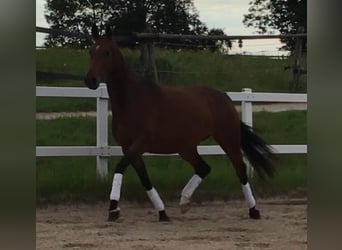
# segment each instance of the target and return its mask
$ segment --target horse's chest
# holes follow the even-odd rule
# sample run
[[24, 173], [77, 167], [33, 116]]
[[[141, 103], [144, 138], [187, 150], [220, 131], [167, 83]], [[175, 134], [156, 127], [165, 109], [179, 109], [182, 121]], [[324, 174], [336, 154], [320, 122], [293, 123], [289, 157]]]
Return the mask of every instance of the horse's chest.
[[129, 134], [127, 130], [127, 126], [121, 122], [115, 119], [113, 119], [112, 126], [112, 131], [113, 135], [117, 142], [121, 145], [125, 144], [125, 142], [129, 140]]
[[117, 142], [121, 145], [125, 145], [129, 144], [142, 133], [144, 127], [141, 122], [137, 121], [134, 118], [133, 120], [127, 119], [113, 119], [112, 125], [112, 129], [113, 135]]

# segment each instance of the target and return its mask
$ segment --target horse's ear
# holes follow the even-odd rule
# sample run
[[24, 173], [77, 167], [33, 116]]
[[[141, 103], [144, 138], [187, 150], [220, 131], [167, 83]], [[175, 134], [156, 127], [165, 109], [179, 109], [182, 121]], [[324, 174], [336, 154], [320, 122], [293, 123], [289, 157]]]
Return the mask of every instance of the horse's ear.
[[99, 37], [99, 32], [97, 27], [95, 23], [92, 25], [91, 33], [94, 40], [97, 40]]
[[106, 25], [105, 30], [105, 36], [110, 39], [112, 38], [112, 31], [109, 25]]

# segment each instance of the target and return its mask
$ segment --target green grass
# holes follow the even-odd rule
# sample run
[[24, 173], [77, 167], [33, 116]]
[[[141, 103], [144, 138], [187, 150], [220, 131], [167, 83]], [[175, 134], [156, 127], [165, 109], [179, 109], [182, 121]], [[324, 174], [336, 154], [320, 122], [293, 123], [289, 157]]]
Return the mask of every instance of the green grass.
[[64, 118], [53, 120], [36, 120], [36, 144], [39, 146], [62, 146], [62, 145], [66, 146], [79, 145], [79, 146], [86, 145], [96, 145], [96, 118], [87, 117], [83, 118]]
[[[160, 83], [170, 85], [200, 85], [209, 86], [222, 91], [241, 91], [241, 89], [246, 87], [251, 88], [256, 92], [288, 92], [288, 85], [291, 78], [291, 70], [285, 71], [283, 67], [293, 65], [293, 58], [279, 59], [275, 60], [268, 57], [247, 56], [233, 55], [223, 55], [206, 51], [189, 51], [183, 50], [179, 52], [162, 49], [157, 49], [155, 53], [156, 57], [156, 62], [159, 73]], [[36, 50], [36, 62], [38, 71], [56, 72], [80, 75], [84, 76], [88, 69], [88, 50], [76, 50], [61, 48], [50, 48], [52, 49]], [[69, 99], [65, 98], [61, 101], [54, 101], [58, 98], [43, 98], [39, 97], [37, 100], [37, 112], [58, 111], [73, 111], [77, 110], [84, 111], [95, 110], [95, 101], [90, 99], [82, 100]], [[141, 71], [141, 66], [139, 60], [139, 52], [135, 50], [123, 49], [122, 52], [129, 65], [136, 71]], [[36, 85], [45, 86], [84, 86], [83, 81], [38, 81]], [[306, 76], [302, 76], [300, 83], [300, 92], [306, 92]], [[302, 58], [303, 65], [306, 66], [306, 58]], [[59, 103], [57, 106], [55, 102]]]
[[[119, 157], [110, 158], [109, 173], [107, 180], [99, 181], [96, 177], [96, 162], [95, 157], [39, 157], [37, 161], [37, 201], [57, 201], [71, 199], [91, 200], [96, 199], [107, 199], [111, 186], [112, 176]], [[54, 145], [96, 145], [96, 125], [95, 118], [70, 118], [44, 121], [37, 120], [37, 145], [41, 146]], [[306, 111], [289, 111], [285, 112], [273, 113], [259, 112], [254, 114], [254, 126], [260, 129], [259, 134], [271, 144], [306, 144]], [[163, 197], [172, 200], [177, 199], [182, 189], [193, 173], [192, 168], [178, 156], [163, 157], [159, 156], [151, 157], [144, 157], [151, 180]], [[275, 178], [263, 183], [257, 178], [252, 179], [254, 189], [258, 196], [265, 196], [283, 194], [290, 194], [295, 190], [306, 190], [306, 155], [287, 155], [281, 156], [277, 165], [278, 173]], [[205, 160], [212, 166], [212, 171], [194, 195], [194, 199], [198, 201], [218, 198], [223, 199], [242, 197], [240, 185], [229, 160], [224, 156], [204, 156]], [[136, 200], [140, 201], [147, 200], [146, 195], [133, 169], [129, 168], [124, 176], [122, 195], [123, 199]], [[116, 145], [115, 141], [109, 136], [110, 145]], [[207, 140], [206, 144], [217, 144], [212, 140]]]
[[306, 144], [307, 140], [307, 134], [306, 111], [285, 111], [283, 112], [270, 113], [268, 112], [261, 112], [253, 113], [253, 126], [258, 134], [268, 142], [272, 144]]
[[81, 50], [61, 48], [48, 48], [50, 49], [36, 50], [36, 67], [37, 71], [53, 72], [68, 73], [72, 74], [83, 75], [88, 65], [88, 54], [87, 50]]
[[[97, 180], [95, 168], [96, 162], [94, 157], [90, 158], [83, 157], [77, 158], [69, 157], [67, 158], [41, 158], [37, 159], [37, 176], [36, 185], [38, 202], [49, 201], [60, 201], [72, 199], [87, 200], [107, 199], [111, 188], [112, 178], [114, 172], [115, 166], [119, 159], [118, 157], [111, 157], [108, 177], [104, 181]], [[169, 157], [151, 157], [144, 157], [144, 158], [151, 181], [163, 197], [169, 200], [177, 200], [184, 186], [191, 177], [193, 173], [192, 168], [179, 157], [175, 156]], [[290, 194], [295, 191], [299, 190], [304, 193], [306, 189], [306, 156], [287, 156], [280, 156], [280, 162], [277, 166], [278, 170], [276, 177], [265, 182], [261, 182], [256, 176], [252, 181], [253, 188], [258, 197], [266, 197], [278, 195]], [[241, 198], [242, 196], [240, 184], [228, 159], [224, 156], [205, 156], [204, 158], [212, 168], [210, 175], [204, 180], [200, 187], [196, 192], [194, 196], [195, 201], [220, 199]], [[127, 170], [124, 176], [122, 191], [122, 199], [127, 200], [143, 201], [147, 200], [145, 192], [134, 170], [130, 166]]]
[[96, 99], [94, 98], [65, 98], [57, 97], [37, 97], [36, 100], [36, 112], [64, 112], [91, 111], [95, 111], [96, 109]]

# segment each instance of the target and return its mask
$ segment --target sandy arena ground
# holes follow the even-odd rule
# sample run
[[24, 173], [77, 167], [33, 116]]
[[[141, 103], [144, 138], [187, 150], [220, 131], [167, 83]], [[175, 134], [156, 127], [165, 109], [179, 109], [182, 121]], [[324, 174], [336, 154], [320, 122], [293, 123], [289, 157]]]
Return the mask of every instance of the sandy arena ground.
[[147, 202], [143, 205], [134, 203], [121, 202], [121, 216], [117, 222], [106, 222], [108, 203], [87, 204], [77, 203], [58, 205], [47, 205], [37, 208], [36, 215], [36, 249], [78, 249], [159, 250], [210, 250], [243, 249], [247, 250], [262, 249], [307, 249], [307, 199], [274, 199], [270, 200], [258, 200], [258, 206], [262, 216], [262, 220], [250, 220], [244, 201], [214, 202], [205, 202], [201, 204], [194, 204], [191, 210], [186, 214], [181, 214], [176, 203], [166, 203], [168, 214], [172, 220], [171, 222], [158, 222], [156, 213]]

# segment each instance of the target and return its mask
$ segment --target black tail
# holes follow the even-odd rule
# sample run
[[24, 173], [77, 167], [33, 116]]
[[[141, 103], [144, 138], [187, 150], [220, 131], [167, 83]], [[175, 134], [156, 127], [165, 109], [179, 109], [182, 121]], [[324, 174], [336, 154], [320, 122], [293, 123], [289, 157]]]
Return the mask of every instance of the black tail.
[[252, 131], [252, 128], [240, 121], [241, 135], [241, 146], [244, 153], [248, 160], [252, 165], [262, 179], [264, 179], [264, 174], [270, 177], [273, 177], [275, 172], [275, 168], [272, 161], [275, 157], [271, 146], [266, 143], [265, 141]]

